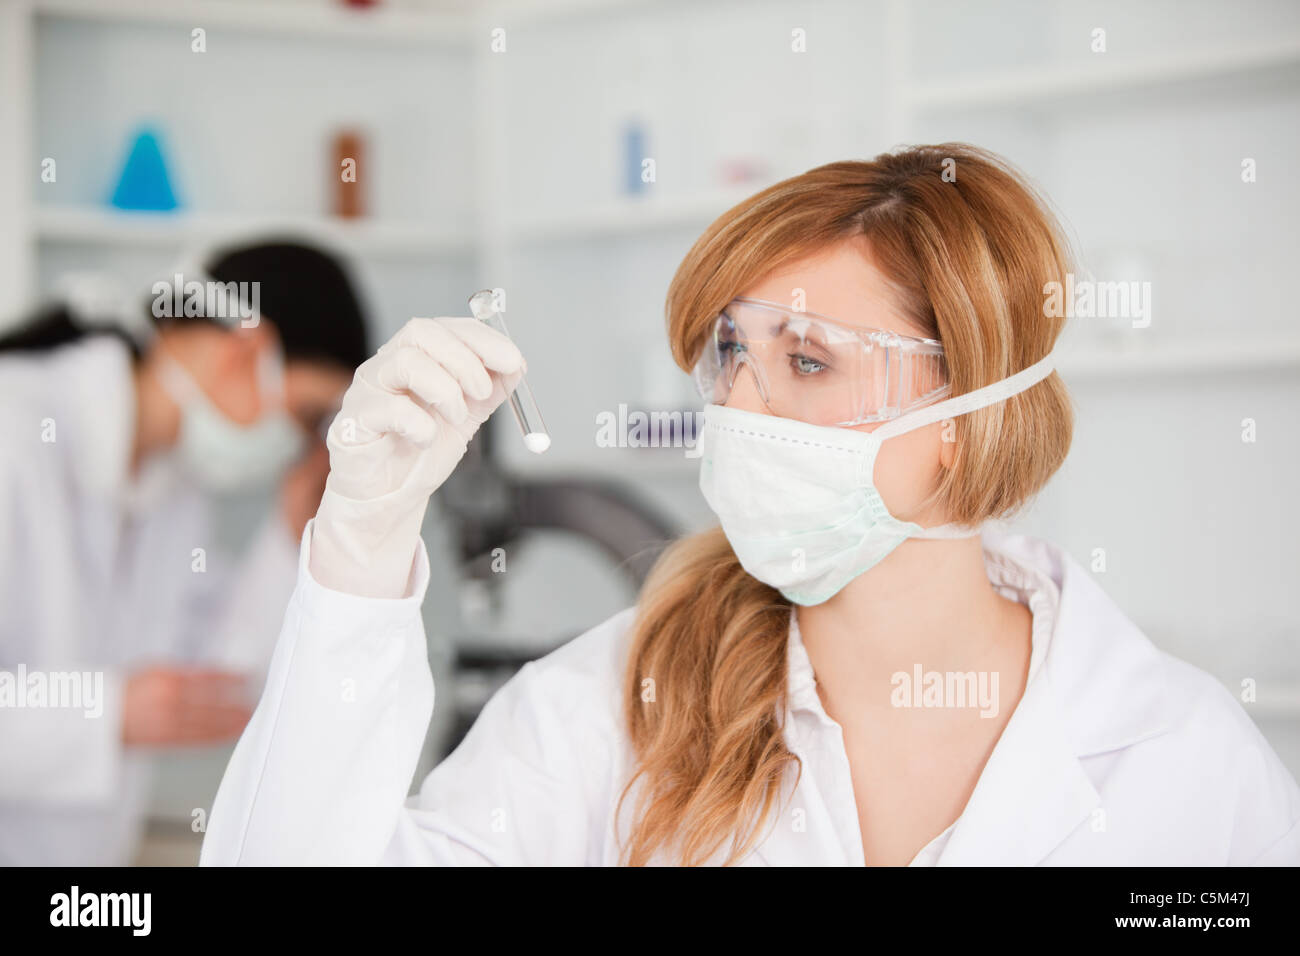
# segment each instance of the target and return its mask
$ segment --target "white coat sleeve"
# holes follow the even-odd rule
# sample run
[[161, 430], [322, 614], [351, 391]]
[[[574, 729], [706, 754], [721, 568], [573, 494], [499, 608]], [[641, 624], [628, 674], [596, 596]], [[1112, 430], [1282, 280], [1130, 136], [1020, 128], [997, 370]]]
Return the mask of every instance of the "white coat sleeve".
[[1250, 862], [1252, 866], [1300, 866], [1300, 821], [1296, 821], [1289, 830], [1275, 841], [1264, 851]]
[[601, 832], [600, 799], [591, 794], [606, 777], [609, 763], [590, 741], [597, 734], [577, 719], [566, 673], [543, 662], [528, 665], [491, 699], [462, 745], [426, 778], [418, 796], [407, 797], [432, 712], [434, 694], [419, 606], [428, 580], [427, 554], [418, 551], [410, 596], [396, 599], [361, 598], [323, 588], [308, 572], [311, 523], [303, 539], [298, 576], [262, 698], [229, 763], [215, 801], [201, 855], [202, 865], [369, 864], [419, 865], [584, 863], [593, 853], [593, 830]]

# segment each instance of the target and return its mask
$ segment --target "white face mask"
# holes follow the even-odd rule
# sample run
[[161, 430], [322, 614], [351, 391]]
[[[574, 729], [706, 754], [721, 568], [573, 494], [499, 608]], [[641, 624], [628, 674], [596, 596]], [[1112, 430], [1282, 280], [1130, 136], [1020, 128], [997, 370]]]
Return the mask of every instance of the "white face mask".
[[[208, 491], [231, 492], [268, 484], [279, 476], [302, 452], [306, 440], [302, 432], [281, 403], [252, 424], [242, 425], [231, 420], [215, 406], [184, 367], [164, 354], [159, 367], [160, 384], [181, 407], [180, 435], [177, 450], [180, 460], [197, 483]], [[283, 396], [283, 366], [277, 354], [268, 353], [262, 360], [258, 375], [263, 395]]]
[[885, 439], [996, 403], [1023, 391], [1050, 375], [1055, 366], [1051, 355], [998, 383], [907, 413], [869, 432], [824, 426], [711, 404], [705, 407], [705, 424], [700, 437], [701, 459], [700, 486], [740, 562], [750, 575], [774, 588], [796, 605], [817, 605], [831, 598], [853, 579], [873, 567], [908, 538], [947, 538], [976, 536], [980, 529], [950, 525], [927, 529], [891, 516], [874, 484], [874, 464]]

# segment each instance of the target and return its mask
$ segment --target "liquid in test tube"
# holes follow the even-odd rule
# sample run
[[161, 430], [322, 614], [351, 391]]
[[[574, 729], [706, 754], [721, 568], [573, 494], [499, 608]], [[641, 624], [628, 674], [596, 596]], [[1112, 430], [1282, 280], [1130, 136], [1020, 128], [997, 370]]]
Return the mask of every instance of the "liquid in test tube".
[[[550, 449], [551, 440], [530, 389], [525, 378], [521, 377], [508, 399], [527, 448], [538, 455]], [[474, 294], [469, 300], [469, 306], [474, 317], [510, 338], [502, 313], [497, 309], [495, 296], [492, 290], [483, 290]]]

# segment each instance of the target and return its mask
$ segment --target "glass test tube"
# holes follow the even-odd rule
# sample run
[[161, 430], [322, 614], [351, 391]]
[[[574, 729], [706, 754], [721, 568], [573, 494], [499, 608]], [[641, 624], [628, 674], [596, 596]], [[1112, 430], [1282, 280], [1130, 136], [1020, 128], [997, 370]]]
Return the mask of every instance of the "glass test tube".
[[[508, 399], [527, 448], [538, 455], [550, 449], [551, 440], [530, 389], [525, 378], [521, 377]], [[501, 313], [496, 307], [494, 292], [490, 290], [483, 290], [474, 294], [469, 300], [470, 309], [474, 317], [509, 337], [509, 333]]]

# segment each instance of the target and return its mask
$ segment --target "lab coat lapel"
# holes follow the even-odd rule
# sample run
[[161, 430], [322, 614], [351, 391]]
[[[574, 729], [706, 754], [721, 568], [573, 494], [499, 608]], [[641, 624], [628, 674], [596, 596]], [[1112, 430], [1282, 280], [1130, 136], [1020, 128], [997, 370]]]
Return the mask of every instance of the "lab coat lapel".
[[937, 864], [942, 865], [1033, 865], [1041, 862], [1077, 828], [1086, 825], [1092, 810], [1102, 802], [1081, 761], [1091, 755], [1118, 750], [1164, 732], [1169, 724], [1160, 652], [1120, 611], [1083, 568], [1061, 549], [1031, 537], [1007, 536], [995, 545], [1023, 564], [1049, 575], [1061, 590], [1058, 614], [1043, 669], [1029, 682]]
[[[1160, 652], [1118, 609], [1084, 570], [1066, 552], [1045, 542], [1022, 536], [993, 537], [994, 547], [1050, 577], [1060, 590], [1060, 604], [1045, 660], [1026, 688], [937, 861], [937, 865], [1034, 865], [1042, 862], [1079, 827], [1088, 825], [1090, 813], [1103, 804], [1082, 763], [1084, 757], [1122, 749], [1166, 731], [1169, 721]], [[807, 827], [775, 826], [754, 857], [759, 861], [778, 865], [807, 863], [813, 853], [826, 864], [861, 864], [860, 842], [840, 834], [834, 845], [809, 846], [815, 835], [834, 829], [828, 807], [801, 807]], [[815, 682], [805, 654], [791, 653], [789, 687], [792, 707], [817, 710]], [[788, 740], [797, 753], [805, 741], [796, 730]], [[797, 643], [797, 618], [792, 617], [792, 652]], [[852, 806], [834, 815], [849, 820]], [[840, 793], [843, 788], [828, 787], [826, 793]]]
[[1033, 865], [1039, 863], [1075, 829], [1085, 824], [1091, 811], [1101, 804], [1101, 798], [1082, 766], [1069, 739], [1059, 702], [1048, 674], [1040, 674], [1031, 681], [996, 746], [937, 864], [942, 865]]

